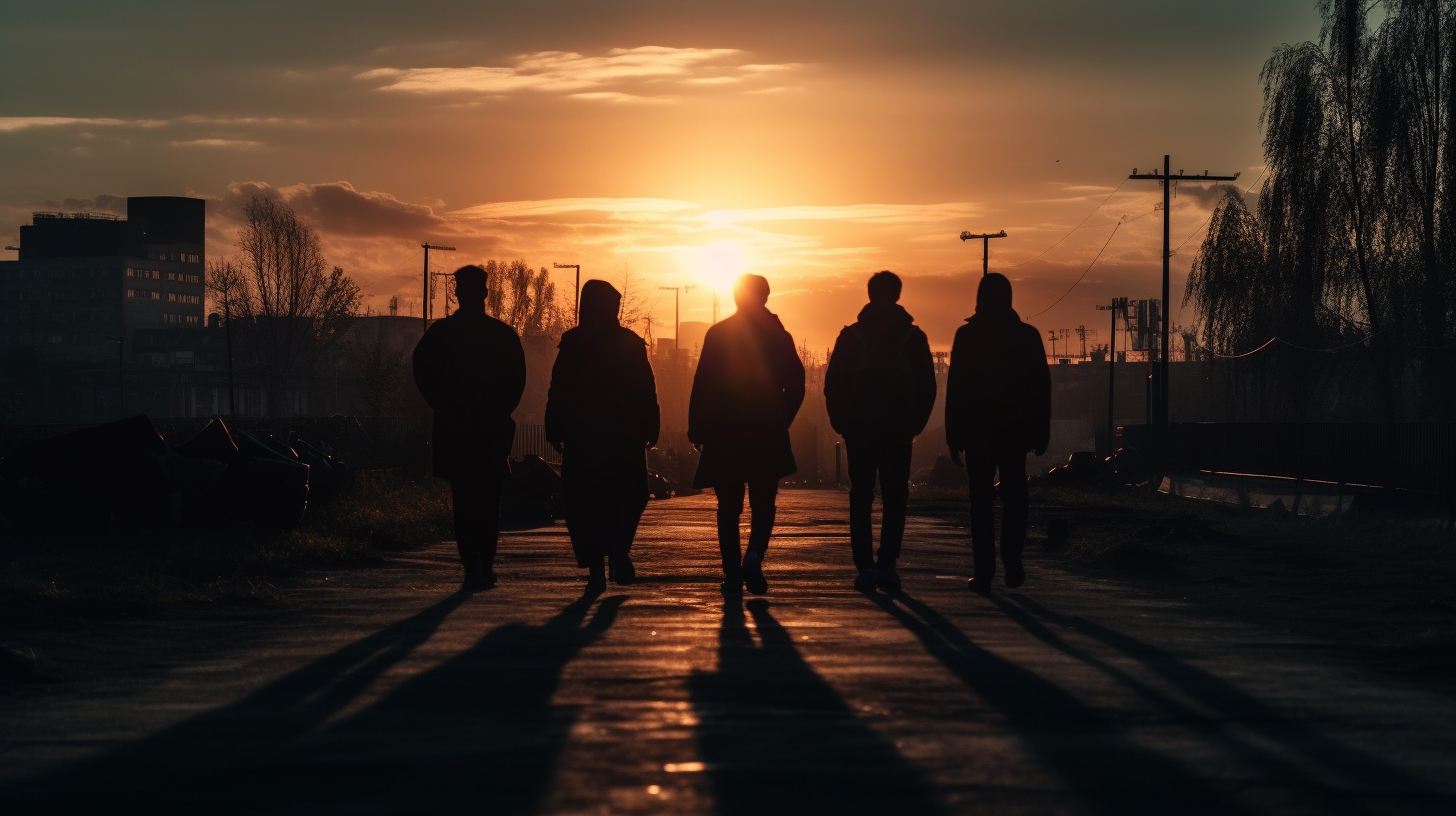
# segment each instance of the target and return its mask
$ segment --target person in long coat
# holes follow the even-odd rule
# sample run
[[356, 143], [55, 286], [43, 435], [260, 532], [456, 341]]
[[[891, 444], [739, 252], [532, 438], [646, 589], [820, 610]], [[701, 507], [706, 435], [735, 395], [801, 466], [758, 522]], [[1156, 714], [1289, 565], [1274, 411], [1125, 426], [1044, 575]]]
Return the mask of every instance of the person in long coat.
[[545, 415], [546, 439], [563, 454], [562, 484], [567, 526], [578, 565], [589, 570], [588, 591], [605, 589], [604, 558], [609, 564], [612, 581], [630, 585], [636, 573], [629, 553], [640, 518], [648, 499], [646, 450], [656, 444], [660, 419], [654, 377], [642, 338], [619, 324], [620, 293], [606, 281], [588, 280], [581, 289], [579, 326], [564, 332], [553, 368]]
[[432, 445], [434, 476], [450, 481], [456, 537], [467, 589], [489, 588], [497, 582], [493, 564], [497, 549], [501, 491], [509, 472], [509, 458], [516, 426], [511, 416], [524, 391], [526, 372], [523, 348], [514, 329], [485, 313], [487, 285], [485, 269], [472, 265], [459, 268], [454, 274], [459, 309], [453, 314], [430, 325], [413, 352], [413, 373], [418, 390], [433, 410]]
[[1006, 569], [1005, 582], [1010, 589], [1021, 585], [1025, 578], [1021, 556], [1028, 524], [1027, 451], [1042, 455], [1048, 446], [1050, 431], [1050, 373], [1040, 332], [1020, 319], [1012, 307], [1012, 284], [1001, 274], [985, 274], [978, 289], [975, 314], [955, 333], [948, 374], [945, 425], [952, 462], [968, 468], [971, 534], [975, 575], [968, 582], [968, 589], [989, 593], [996, 569], [994, 503], [998, 471], [1002, 506], [1001, 557]]
[[[735, 285], [734, 296], [738, 311], [707, 330], [689, 400], [688, 439], [702, 451], [693, 486], [713, 489], [717, 499], [717, 527], [724, 574], [723, 591], [740, 594], [745, 586], [757, 595], [768, 591], [762, 567], [775, 517], [778, 480], [797, 471], [788, 430], [805, 397], [805, 374], [792, 337], [766, 305], [770, 291], [768, 281], [759, 275], [743, 275]], [[746, 550], [740, 553], [739, 523], [746, 489], [751, 509], [750, 533]]]
[[[915, 325], [913, 317], [898, 303], [902, 289], [901, 278], [886, 269], [872, 275], [867, 285], [869, 301], [859, 313], [857, 321], [839, 332], [823, 380], [826, 408], [832, 427], [844, 437], [850, 482], [850, 543], [852, 559], [858, 573], [854, 587], [869, 592], [877, 585], [890, 593], [901, 589], [897, 566], [905, 528], [914, 437], [923, 431], [935, 406], [937, 388], [933, 360], [925, 333]], [[872, 514], [877, 474], [882, 498], [882, 520], [878, 559], [873, 548]]]

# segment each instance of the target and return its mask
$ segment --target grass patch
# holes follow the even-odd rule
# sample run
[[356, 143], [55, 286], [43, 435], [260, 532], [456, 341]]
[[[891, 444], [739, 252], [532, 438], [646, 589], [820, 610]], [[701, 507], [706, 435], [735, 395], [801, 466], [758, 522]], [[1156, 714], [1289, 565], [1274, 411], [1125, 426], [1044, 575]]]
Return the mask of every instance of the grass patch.
[[327, 506], [310, 507], [301, 526], [285, 532], [230, 528], [201, 528], [142, 532], [105, 539], [49, 539], [0, 538], [0, 614], [50, 614], [140, 611], [186, 603], [276, 604], [282, 599], [280, 588], [306, 569], [357, 566], [380, 562], [383, 553], [423, 546], [450, 536], [451, 522], [448, 486], [442, 481], [392, 472], [360, 473], [354, 484]]

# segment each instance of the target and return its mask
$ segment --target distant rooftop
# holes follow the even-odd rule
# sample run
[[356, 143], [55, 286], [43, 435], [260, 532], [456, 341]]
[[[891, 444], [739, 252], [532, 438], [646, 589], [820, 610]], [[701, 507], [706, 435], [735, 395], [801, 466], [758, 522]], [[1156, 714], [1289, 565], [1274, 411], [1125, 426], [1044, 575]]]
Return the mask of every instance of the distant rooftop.
[[32, 213], [33, 219], [83, 219], [117, 221], [125, 220], [122, 216], [104, 213], [86, 212], [71, 212], [73, 213], [41, 211]]

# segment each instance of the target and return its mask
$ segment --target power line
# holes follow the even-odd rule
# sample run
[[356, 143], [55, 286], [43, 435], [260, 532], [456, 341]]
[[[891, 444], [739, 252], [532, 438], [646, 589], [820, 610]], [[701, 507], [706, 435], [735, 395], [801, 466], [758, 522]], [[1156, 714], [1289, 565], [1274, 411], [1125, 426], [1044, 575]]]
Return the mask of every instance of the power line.
[[1119, 192], [1129, 179], [1123, 179], [1119, 185], [1093, 210], [1087, 216], [1052, 245], [1042, 252], [1026, 261], [1012, 265], [1006, 268], [1017, 268], [1040, 258], [1062, 243], [1073, 233], [1079, 229], [1109, 201], [1115, 195]]
[[365, 282], [359, 284], [361, 290], [387, 277], [394, 275], [401, 268], [412, 261], [421, 254], [422, 250], [415, 252], [395, 267], [388, 272], [372, 278]]
[[1082, 281], [1087, 275], [1108, 246], [1122, 224], [1120, 220], [1114, 227], [1106, 241], [1081, 275], [1066, 292], [1044, 310], [1035, 314], [1029, 316], [1027, 319], [1035, 318], [1049, 311], [1053, 308], [1069, 295]]

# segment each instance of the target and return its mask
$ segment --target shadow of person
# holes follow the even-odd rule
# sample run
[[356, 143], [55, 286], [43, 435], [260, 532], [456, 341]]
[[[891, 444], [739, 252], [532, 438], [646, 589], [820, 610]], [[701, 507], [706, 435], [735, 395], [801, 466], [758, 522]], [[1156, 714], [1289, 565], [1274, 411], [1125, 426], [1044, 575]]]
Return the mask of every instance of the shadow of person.
[[[1212, 727], [1200, 729], [1200, 736], [1258, 772], [1319, 796], [1323, 812], [1358, 813], [1377, 812], [1381, 809], [1351, 796], [1352, 788], [1381, 792], [1399, 791], [1404, 812], [1451, 813], [1456, 806], [1449, 794], [1371, 753], [1354, 749], [1301, 723], [1237, 686], [1162, 649], [1084, 618], [1055, 612], [1026, 597], [1015, 597], [1012, 601], [992, 596], [992, 601], [1032, 636], [1064, 654], [1099, 671], [1153, 703], [1181, 722], [1205, 721]], [[1182, 699], [1161, 690], [1065, 640], [1052, 626], [1077, 632], [1134, 659], [1177, 690]]]
[[698, 718], [697, 749], [711, 777], [717, 814], [811, 813], [856, 814], [912, 813], [933, 815], [942, 808], [924, 775], [897, 752], [894, 746], [857, 719], [845, 702], [800, 656], [788, 632], [771, 616], [767, 600], [750, 600], [747, 606], [759, 639], [756, 644], [738, 599], [729, 599], [724, 605], [717, 673], [698, 673], [690, 679], [691, 698]]
[[1009, 735], [1064, 784], [1067, 792], [1092, 812], [1124, 815], [1130, 813], [1263, 813], [1246, 802], [1236, 802], [1196, 770], [1150, 746], [1140, 744], [1125, 732], [1124, 728], [1043, 676], [978, 646], [961, 629], [921, 601], [903, 591], [894, 597], [872, 595], [871, 600], [907, 628], [933, 656], [975, 693], [1004, 714]]
[[469, 802], [502, 813], [532, 812], [545, 790], [574, 713], [549, 705], [563, 668], [577, 652], [611, 626], [623, 598], [608, 598], [585, 624], [593, 599], [581, 597], [543, 625], [507, 624], [491, 630], [471, 648], [411, 678], [360, 712], [329, 723], [374, 680], [427, 638], [465, 595], [457, 595], [287, 676], [234, 705], [196, 717], [144, 741], [40, 779], [0, 789], [0, 800], [37, 803], [60, 812], [104, 803], [109, 809], [221, 813], [246, 812], [311, 812], [347, 808], [352, 812], [389, 812]]
[[234, 704], [192, 717], [141, 741], [132, 743], [56, 771], [0, 788], [0, 800], [17, 803], [36, 801], [62, 812], [66, 802], [105, 802], [114, 807], [130, 801], [141, 807], [167, 794], [204, 797], [207, 792], [194, 787], [189, 780], [211, 768], [244, 764], [300, 737], [350, 704], [367, 687], [422, 644], [468, 596], [458, 592], [410, 616], [268, 684]]

